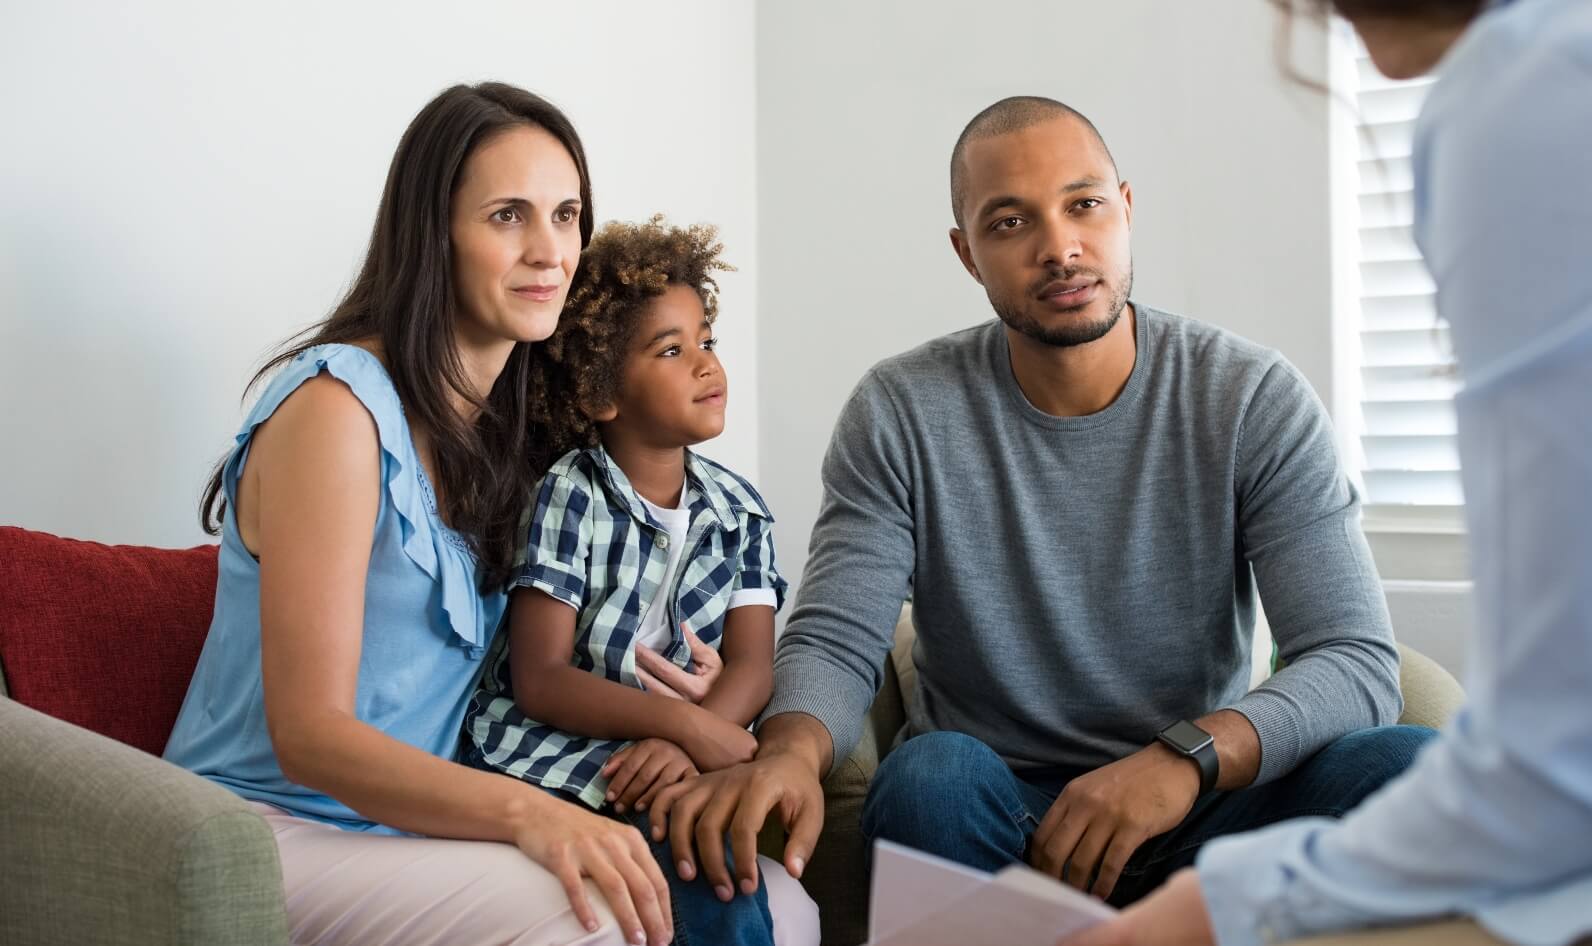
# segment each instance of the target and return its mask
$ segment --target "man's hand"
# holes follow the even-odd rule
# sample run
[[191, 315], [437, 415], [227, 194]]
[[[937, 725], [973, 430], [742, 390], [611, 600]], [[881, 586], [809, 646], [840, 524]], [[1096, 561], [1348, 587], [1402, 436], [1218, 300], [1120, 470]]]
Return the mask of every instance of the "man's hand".
[[698, 774], [698, 770], [684, 750], [667, 740], [653, 738], [629, 744], [613, 754], [601, 770], [601, 774], [610, 780], [606, 800], [614, 805], [616, 812], [623, 813], [628, 806], [642, 812], [662, 789]]
[[1200, 774], [1193, 762], [1156, 743], [1136, 753], [1070, 781], [1044, 817], [1032, 839], [1030, 861], [1036, 869], [1102, 899], [1109, 896], [1129, 858], [1148, 839], [1172, 829], [1187, 816], [1199, 794]]
[[1185, 869], [1173, 875], [1165, 885], [1114, 918], [1060, 941], [1059, 946], [1213, 946], [1215, 938], [1196, 872], [1192, 869]]
[[[816, 843], [823, 823], [824, 799], [817, 769], [812, 760], [794, 752], [769, 752], [752, 762], [711, 773], [663, 789], [652, 804], [652, 838], [658, 842], [668, 835], [677, 860], [676, 869], [681, 878], [690, 882], [697, 875], [692, 849], [700, 853], [702, 871], [721, 901], [730, 902], [736, 890], [749, 895], [758, 888], [756, 838], [770, 812], [776, 811], [788, 832], [784, 863], [790, 875], [799, 879]], [[723, 850], [728, 835], [739, 882], [730, 876]]]

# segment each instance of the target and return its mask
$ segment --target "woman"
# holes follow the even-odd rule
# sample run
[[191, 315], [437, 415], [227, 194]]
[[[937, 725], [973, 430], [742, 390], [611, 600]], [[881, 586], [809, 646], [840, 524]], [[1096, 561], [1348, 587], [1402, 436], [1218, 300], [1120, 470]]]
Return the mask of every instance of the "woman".
[[[539, 474], [537, 443], [529, 439], [527, 349], [554, 330], [594, 216], [584, 151], [569, 119], [543, 99], [509, 85], [449, 88], [425, 107], [406, 130], [391, 164], [365, 264], [344, 301], [310, 336], [266, 367], [277, 370], [211, 482], [204, 505], [206, 527], [222, 532], [216, 615], [165, 756], [249, 799], [276, 834], [294, 943], [667, 943], [674, 933], [667, 885], [639, 832], [518, 782], [454, 763], [462, 714], [505, 606], [504, 587], [522, 540], [516, 529]], [[790, 877], [775, 870], [769, 881], [773, 911], [812, 911]]]
[[1226, 946], [1285, 940], [1327, 930], [1405, 924], [1447, 915], [1473, 919], [1436, 929], [1378, 934], [1355, 943], [1567, 943], [1592, 935], [1592, 253], [1592, 3], [1576, 0], [1332, 0], [1331, 6], [1355, 26], [1377, 67], [1392, 78], [1409, 78], [1441, 65], [1442, 76], [1421, 114], [1415, 141], [1416, 238], [1436, 282], [1439, 313], [1449, 322], [1465, 389], [1455, 400], [1479, 616], [1466, 707], [1406, 774], [1340, 822], [1297, 821], [1211, 844], [1190, 870], [1117, 919], [1067, 943], [1220, 943]]

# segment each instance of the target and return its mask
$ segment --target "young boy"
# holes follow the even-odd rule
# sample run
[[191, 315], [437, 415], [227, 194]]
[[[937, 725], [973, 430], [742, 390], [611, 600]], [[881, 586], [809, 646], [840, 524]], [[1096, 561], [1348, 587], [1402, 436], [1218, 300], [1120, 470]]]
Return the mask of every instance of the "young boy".
[[[726, 268], [712, 227], [671, 228], [656, 217], [646, 224], [609, 224], [591, 242], [556, 332], [534, 355], [532, 388], [547, 398], [533, 407], [548, 449], [563, 452], [544, 477], [531, 515], [527, 555], [511, 599], [508, 634], [500, 636], [466, 716], [465, 761], [508, 774], [629, 821], [646, 833], [645, 808], [660, 789], [695, 774], [750, 760], [757, 744], [747, 728], [771, 697], [775, 615], [786, 586], [775, 568], [770, 512], [747, 481], [688, 448], [722, 432], [727, 389], [712, 330], [717, 308], [715, 272]], [[678, 878], [666, 842], [651, 842], [672, 888], [678, 942], [772, 943], [766, 893], [737, 898]], [[647, 646], [684, 670], [691, 664], [691, 632], [720, 655], [723, 668], [699, 704], [665, 694], [637, 665], [637, 647]]]

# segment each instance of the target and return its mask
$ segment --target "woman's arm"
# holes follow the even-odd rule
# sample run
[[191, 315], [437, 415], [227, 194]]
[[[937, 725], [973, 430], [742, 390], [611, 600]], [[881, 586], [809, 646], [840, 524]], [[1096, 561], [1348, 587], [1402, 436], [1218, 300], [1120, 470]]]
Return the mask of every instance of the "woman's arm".
[[627, 931], [645, 929], [656, 943], [668, 939], [668, 889], [638, 832], [551, 797], [513, 779], [464, 767], [403, 743], [356, 719], [354, 712], [362, 640], [364, 589], [380, 495], [380, 453], [374, 422], [351, 390], [325, 375], [304, 383], [255, 433], [234, 512], [260, 562], [261, 664], [268, 729], [280, 766], [289, 779], [337, 799], [368, 818], [408, 832], [454, 838], [511, 842], [560, 878], [580, 920], [593, 930], [597, 922], [580, 878], [592, 877]]
[[720, 651], [724, 669], [701, 702], [702, 707], [739, 726], [749, 726], [768, 704], [773, 689], [774, 607], [750, 605], [731, 609], [726, 616]]
[[705, 708], [615, 682], [572, 666], [576, 616], [574, 608], [536, 588], [516, 590], [511, 603], [509, 653], [510, 673], [517, 706], [531, 718], [565, 731], [593, 738], [638, 740], [657, 737], [679, 745], [705, 771], [749, 760], [756, 749], [755, 738]]

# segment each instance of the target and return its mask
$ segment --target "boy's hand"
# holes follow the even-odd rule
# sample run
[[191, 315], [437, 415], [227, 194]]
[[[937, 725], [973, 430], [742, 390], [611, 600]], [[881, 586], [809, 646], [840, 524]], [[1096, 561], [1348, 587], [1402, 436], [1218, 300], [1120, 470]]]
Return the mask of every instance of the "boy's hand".
[[664, 739], [650, 738], [629, 744], [613, 754], [601, 770], [601, 774], [610, 780], [606, 798], [620, 814], [630, 808], [643, 812], [659, 791], [668, 786], [699, 774], [698, 769], [683, 749]]
[[685, 750], [701, 772], [711, 772], [752, 760], [758, 748], [757, 739], [748, 730], [705, 709], [685, 703], [682, 708], [686, 711], [685, 723], [680, 729], [679, 746]]
[[644, 645], [638, 645], [636, 652], [637, 675], [647, 691], [698, 704], [706, 697], [723, 668], [723, 660], [718, 651], [700, 640], [686, 623], [682, 622], [681, 627], [692, 658], [692, 670], [684, 670]]

